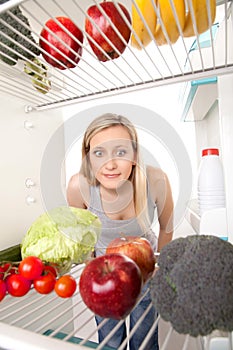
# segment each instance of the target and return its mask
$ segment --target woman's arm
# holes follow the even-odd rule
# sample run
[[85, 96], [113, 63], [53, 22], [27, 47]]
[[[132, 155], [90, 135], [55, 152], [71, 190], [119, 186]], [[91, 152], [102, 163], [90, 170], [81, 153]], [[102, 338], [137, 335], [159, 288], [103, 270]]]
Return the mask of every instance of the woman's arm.
[[160, 169], [150, 167], [149, 169], [150, 187], [152, 191], [152, 197], [155, 201], [157, 206], [158, 213], [158, 217], [160, 228], [158, 240], [158, 251], [160, 251], [162, 247], [171, 241], [173, 236], [173, 210], [174, 208], [171, 187], [167, 175]]
[[82, 208], [86, 209], [88, 207], [89, 197], [89, 186], [86, 179], [85, 179], [83, 175], [78, 173], [78, 174], [73, 175], [69, 181], [67, 189], [67, 197], [68, 205], [73, 207]]

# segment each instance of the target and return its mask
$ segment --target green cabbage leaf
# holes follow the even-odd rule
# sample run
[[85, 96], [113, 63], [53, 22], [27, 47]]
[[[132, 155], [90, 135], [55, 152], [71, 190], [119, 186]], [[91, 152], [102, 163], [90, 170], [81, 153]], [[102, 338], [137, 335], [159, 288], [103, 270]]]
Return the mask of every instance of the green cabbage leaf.
[[90, 258], [91, 254], [94, 250], [95, 245], [101, 234], [101, 223], [98, 217], [89, 211], [89, 210], [71, 207], [58, 207], [50, 211], [41, 215], [31, 226], [24, 237], [21, 244], [21, 251], [22, 259], [32, 255], [41, 258], [43, 261], [52, 262], [64, 267], [67, 272], [73, 264], [79, 264], [84, 262]]

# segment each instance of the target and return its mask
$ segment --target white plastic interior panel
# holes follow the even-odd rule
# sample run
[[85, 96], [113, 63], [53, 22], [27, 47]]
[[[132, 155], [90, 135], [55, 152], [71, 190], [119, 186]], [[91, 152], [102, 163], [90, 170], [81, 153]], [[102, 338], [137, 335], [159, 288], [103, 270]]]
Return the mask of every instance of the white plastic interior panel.
[[217, 77], [209, 77], [211, 78], [206, 78], [198, 80], [194, 80], [190, 82], [184, 83], [184, 92], [181, 96], [183, 104], [182, 121], [199, 121], [204, 119], [210, 109], [218, 98]]
[[[29, 29], [38, 46], [41, 31], [48, 19], [58, 16], [67, 16], [82, 30], [84, 38], [79, 62], [73, 68], [59, 69], [53, 67], [44, 60], [42, 54], [36, 56], [39, 61], [40, 74], [46, 73], [46, 78], [39, 92], [33, 85], [31, 77], [23, 71], [26, 62], [30, 61], [22, 57], [10, 65], [0, 60], [0, 90], [24, 100], [28, 111], [32, 109], [44, 109], [58, 106], [140, 89], [149, 88], [171, 83], [184, 82], [212, 77], [233, 72], [232, 9], [232, 1], [222, 0], [217, 2], [215, 23], [204, 33], [199, 36], [193, 23], [194, 30], [197, 35], [190, 37], [184, 37], [180, 26], [174, 4], [170, 1], [179, 31], [179, 39], [173, 44], [167, 39], [167, 43], [159, 46], [153, 34], [148, 28], [135, 0], [121, 0], [131, 15], [132, 5], [136, 8], [150, 35], [150, 44], [137, 49], [131, 45], [131, 40], [127, 43], [125, 51], [116, 59], [110, 59], [105, 62], [100, 62], [93, 52], [88, 41], [88, 35], [85, 31], [85, 20], [88, 16], [87, 9], [92, 5], [99, 6], [99, 2], [94, 0], [68, 0], [64, 1], [58, 0], [31, 0], [21, 1], [11, 0], [0, 5], [0, 13], [8, 14], [12, 19], [12, 15], [9, 11], [14, 5], [19, 5], [23, 13], [29, 21], [29, 26], [21, 23], [25, 28]], [[165, 38], [167, 34], [160, 15], [159, 7], [152, 1], [153, 8], [157, 16], [157, 21], [163, 29]], [[131, 35], [137, 36], [131, 23], [124, 18], [131, 31]], [[210, 1], [207, 0], [207, 12], [210, 13]], [[8, 27], [17, 34], [21, 35], [16, 28]], [[0, 24], [10, 25], [0, 18]], [[116, 0], [112, 1], [119, 10], [119, 5]], [[43, 66], [44, 71], [41, 71], [41, 63]], [[17, 17], [13, 18], [18, 21]]]

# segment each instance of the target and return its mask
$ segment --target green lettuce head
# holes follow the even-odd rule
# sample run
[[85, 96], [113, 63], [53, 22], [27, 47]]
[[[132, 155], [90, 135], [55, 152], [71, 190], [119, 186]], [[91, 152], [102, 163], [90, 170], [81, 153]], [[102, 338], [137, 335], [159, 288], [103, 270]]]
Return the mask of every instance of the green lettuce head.
[[85, 262], [90, 256], [101, 233], [101, 223], [97, 216], [93, 214], [88, 210], [84, 209], [69, 207], [59, 207], [41, 215], [32, 225], [26, 234], [22, 241], [21, 248], [21, 252], [22, 258], [33, 255], [39, 257], [44, 261], [56, 263], [61, 267], [65, 268], [65, 272], [69, 270], [72, 264], [79, 264]]

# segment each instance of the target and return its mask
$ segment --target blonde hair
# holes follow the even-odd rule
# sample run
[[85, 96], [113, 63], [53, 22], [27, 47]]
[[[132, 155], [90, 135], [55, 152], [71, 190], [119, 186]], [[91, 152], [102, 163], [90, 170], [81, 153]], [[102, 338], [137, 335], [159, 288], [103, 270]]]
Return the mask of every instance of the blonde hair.
[[96, 186], [98, 183], [96, 178], [92, 171], [89, 158], [90, 144], [92, 137], [102, 130], [107, 128], [121, 125], [127, 130], [130, 136], [132, 143], [133, 148], [135, 155], [135, 165], [132, 170], [132, 172], [129, 179], [132, 183], [134, 196], [133, 197], [136, 215], [140, 226], [143, 231], [144, 232], [148, 231], [149, 222], [147, 204], [147, 184], [146, 175], [143, 162], [142, 162], [139, 149], [138, 138], [137, 132], [134, 126], [126, 117], [119, 115], [110, 113], [106, 113], [95, 119], [92, 122], [87, 128], [83, 138], [82, 147], [82, 163], [80, 171], [87, 179], [90, 185]]

